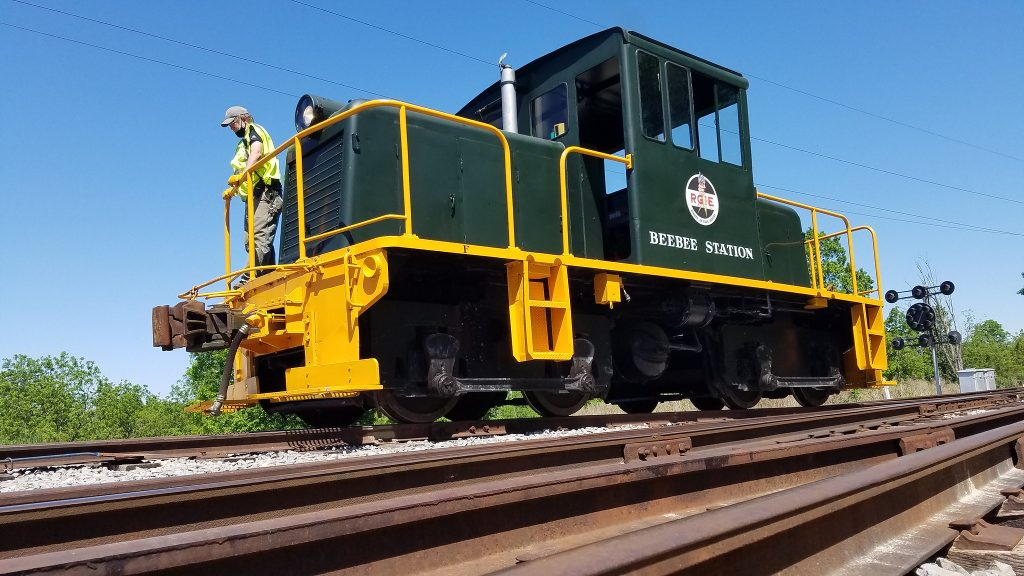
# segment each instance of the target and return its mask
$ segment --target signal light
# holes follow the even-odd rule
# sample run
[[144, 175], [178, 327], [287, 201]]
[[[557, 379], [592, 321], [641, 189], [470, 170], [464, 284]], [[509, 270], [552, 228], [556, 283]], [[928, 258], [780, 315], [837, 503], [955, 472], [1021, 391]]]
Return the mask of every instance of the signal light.
[[955, 289], [955, 284], [951, 281], [946, 280], [937, 286], [926, 286], [920, 285], [914, 286], [911, 290], [902, 292], [894, 290], [887, 291], [884, 296], [887, 303], [895, 303], [901, 299], [910, 298], [927, 300], [929, 296], [937, 292], [947, 296], [952, 294]]

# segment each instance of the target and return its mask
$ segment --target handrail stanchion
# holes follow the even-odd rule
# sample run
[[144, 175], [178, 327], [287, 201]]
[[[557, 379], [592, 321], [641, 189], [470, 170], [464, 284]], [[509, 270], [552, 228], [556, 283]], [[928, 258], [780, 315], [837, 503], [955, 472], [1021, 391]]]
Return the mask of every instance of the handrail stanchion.
[[225, 258], [225, 271], [226, 275], [225, 280], [227, 290], [231, 290], [231, 281], [230, 228], [230, 212], [231, 196], [229, 195], [225, 198], [224, 221], [224, 236]]
[[816, 288], [824, 289], [823, 266], [821, 259], [821, 254], [817, 221], [817, 210], [811, 209], [812, 226], [812, 230], [814, 249], [818, 270], [818, 280], [819, 282]]
[[876, 270], [875, 275], [876, 290], [880, 301], [883, 297], [882, 286], [878, 255], [877, 238], [875, 232], [871, 226], [864, 226], [869, 232], [871, 236]]
[[817, 260], [817, 256], [815, 252], [812, 239], [807, 239], [805, 243], [807, 247], [808, 256], [808, 260], [810, 267], [812, 286], [815, 287], [818, 285], [818, 272], [816, 264]]
[[306, 233], [304, 195], [303, 164], [303, 158], [300, 138], [294, 138], [296, 191], [297, 209], [298, 244], [299, 256], [299, 260], [305, 260], [306, 256], [306, 243], [305, 239]]
[[561, 154], [559, 162], [559, 175], [562, 231], [563, 251], [564, 256], [570, 256], [569, 241], [569, 225], [567, 205], [567, 185], [566, 181], [567, 171], [567, 159], [570, 153], [576, 153], [613, 161], [625, 164], [627, 171], [633, 168], [631, 153], [621, 157], [576, 146], [570, 146], [565, 148]]
[[399, 117], [400, 137], [403, 196], [405, 219], [405, 236], [412, 236], [413, 232], [411, 210], [411, 197], [409, 165], [407, 121], [407, 106], [403, 105], [399, 107]]
[[852, 233], [849, 221], [844, 217], [843, 219], [846, 225], [846, 230], [850, 259], [849, 257], [850, 263], [852, 294], [858, 295], [857, 280], [854, 253], [854, 247], [852, 239]]
[[247, 203], [247, 235], [248, 257], [248, 266], [251, 276], [255, 277], [255, 271], [254, 228], [255, 230], [254, 221], [254, 191], [252, 179], [252, 173], [248, 172], [246, 175], [249, 193], [249, 198]]
[[504, 162], [506, 167], [505, 176], [506, 198], [507, 222], [508, 248], [512, 249], [516, 248], [515, 228], [513, 211], [514, 205], [511, 165], [511, 152], [506, 138], [502, 135]]

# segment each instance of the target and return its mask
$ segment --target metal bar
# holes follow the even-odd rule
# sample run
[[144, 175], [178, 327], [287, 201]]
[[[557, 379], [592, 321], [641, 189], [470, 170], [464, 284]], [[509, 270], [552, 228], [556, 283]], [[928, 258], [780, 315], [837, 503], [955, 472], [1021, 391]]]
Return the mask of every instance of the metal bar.
[[394, 219], [405, 220], [408, 216], [399, 214], [387, 214], [366, 220], [347, 226], [305, 238], [305, 242], [312, 242], [320, 240], [349, 231], [376, 223], [386, 220], [390, 220]]
[[230, 243], [230, 213], [231, 195], [227, 195], [224, 200], [225, 204], [224, 213], [224, 236], [225, 258], [225, 278], [226, 290], [231, 290], [231, 266]]
[[819, 270], [818, 277], [820, 289], [825, 289], [823, 270], [823, 265], [821, 257], [820, 240], [818, 235], [817, 214], [817, 210], [812, 208], [811, 210], [812, 222], [812, 232], [816, 262]]
[[817, 268], [815, 264], [817, 257], [814, 247], [813, 239], [808, 239], [806, 242], [808, 250], [808, 261], [810, 266], [812, 286], [817, 287], [818, 283]]
[[567, 189], [566, 176], [568, 154], [576, 153], [613, 161], [625, 164], [627, 170], [632, 170], [632, 154], [627, 154], [621, 157], [577, 146], [569, 146], [562, 152], [559, 162], [559, 175], [561, 210], [563, 250], [563, 255], [570, 255], [568, 229], [569, 231], [569, 222], [567, 210]]
[[852, 240], [852, 233], [849, 221], [846, 221], [846, 229], [848, 244], [850, 265], [851, 277], [851, 292], [857, 294], [858, 292], [854, 251], [854, 246]]
[[[230, 280], [249, 269], [232, 271], [216, 277], [201, 284], [193, 286], [189, 291], [178, 295], [179, 299], [187, 299], [219, 297], [226, 295], [237, 295], [239, 291], [230, 289]], [[304, 263], [293, 263], [268, 266], [259, 266], [254, 268], [254, 270], [293, 270], [310, 271], [312, 267]], [[229, 287], [227, 292], [199, 293], [200, 289], [227, 278]]]
[[254, 209], [255, 197], [251, 172], [246, 172], [249, 194], [249, 198], [246, 204], [248, 222], [247, 223], [247, 231], [248, 261], [248, 269], [253, 270], [252, 275], [256, 275], [254, 269], [256, 265], [255, 262], [254, 229]]
[[409, 164], [408, 138], [407, 125], [407, 107], [403, 105], [399, 107], [399, 117], [400, 135], [402, 178], [404, 210], [405, 214], [405, 235], [413, 235], [411, 204], [410, 173]]
[[[858, 295], [867, 294], [873, 292], [877, 292], [880, 300], [882, 297], [882, 285], [880, 277], [880, 271], [877, 242], [877, 235], [871, 226], [861, 225], [849, 229], [850, 233], [863, 230], [867, 230], [871, 237], [874, 257], [875, 271], [876, 288], [862, 291], [858, 291]], [[820, 240], [828, 239], [840, 236], [848, 233], [846, 230], [820, 236]]]
[[860, 228], [864, 228], [869, 231], [872, 241], [873, 252], [875, 267], [875, 271], [876, 289], [879, 301], [883, 298], [883, 291], [880, 271], [878, 251], [877, 238], [876, 234], [872, 227], [868, 226], [861, 226]]
[[851, 227], [849, 220], [843, 215], [839, 213], [756, 191], [757, 197], [804, 209], [811, 211], [814, 224], [814, 240], [817, 245], [818, 241], [815, 212], [818, 212], [841, 219], [845, 226], [845, 230], [821, 237], [824, 239], [846, 234], [848, 239], [848, 245], [850, 253], [851, 279], [852, 294], [859, 295], [856, 282], [856, 272], [852, 239], [852, 231], [863, 229], [868, 229], [872, 236], [875, 263], [878, 300], [882, 300], [882, 295], [877, 247], [877, 238], [873, 229], [868, 226]]
[[303, 161], [303, 156], [300, 139], [295, 139], [294, 149], [295, 151], [295, 167], [297, 210], [298, 239], [299, 259], [303, 261], [306, 257], [306, 230], [304, 196]]

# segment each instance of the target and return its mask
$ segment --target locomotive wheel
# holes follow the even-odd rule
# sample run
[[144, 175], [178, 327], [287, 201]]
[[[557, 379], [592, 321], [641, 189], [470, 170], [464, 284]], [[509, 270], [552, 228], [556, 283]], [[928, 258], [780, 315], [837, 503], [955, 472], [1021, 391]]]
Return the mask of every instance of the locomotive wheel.
[[707, 396], [703, 396], [701, 397], [695, 397], [689, 398], [690, 402], [699, 410], [703, 411], [722, 410], [726, 404], [719, 398]]
[[570, 416], [582, 408], [590, 399], [590, 395], [583, 392], [570, 392], [566, 393], [535, 391], [525, 391], [523, 395], [528, 405], [538, 413], [544, 416], [555, 417]]
[[461, 396], [453, 408], [448, 412], [447, 417], [451, 420], [455, 421], [478, 420], [482, 419], [490, 409], [502, 403], [507, 397], [507, 392], [497, 392], [493, 393], [472, 393]]
[[793, 396], [800, 405], [804, 407], [817, 407], [823, 405], [831, 395], [830, 391], [811, 388], [798, 387], [800, 388], [793, 388]]
[[400, 396], [389, 390], [383, 390], [375, 394], [376, 405], [384, 414], [398, 422], [405, 423], [430, 423], [446, 415], [455, 405], [458, 401], [457, 397], [446, 398], [430, 397], [416, 397]]
[[744, 391], [729, 385], [724, 385], [722, 392], [722, 401], [731, 409], [735, 410], [752, 408], [761, 400], [762, 396], [761, 392]]
[[345, 427], [354, 424], [366, 411], [360, 406], [344, 406], [325, 409], [300, 411], [294, 413], [297, 417], [310, 427], [319, 428], [324, 428]]

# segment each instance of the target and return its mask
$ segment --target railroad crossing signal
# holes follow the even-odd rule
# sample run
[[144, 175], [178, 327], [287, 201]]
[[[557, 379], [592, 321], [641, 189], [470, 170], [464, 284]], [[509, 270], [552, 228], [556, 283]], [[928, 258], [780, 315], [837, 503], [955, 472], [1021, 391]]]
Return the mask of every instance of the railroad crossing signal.
[[895, 290], [890, 290], [885, 293], [885, 300], [890, 303], [895, 303], [900, 300], [912, 298], [923, 300], [910, 306], [906, 314], [906, 322], [911, 329], [920, 333], [916, 343], [906, 341], [902, 338], [895, 338], [890, 345], [897, 351], [909, 346], [914, 347], [931, 348], [935, 381], [937, 394], [941, 394], [941, 390], [937, 358], [935, 348], [937, 344], [948, 343], [952, 345], [959, 345], [962, 340], [960, 333], [954, 330], [944, 335], [936, 336], [934, 332], [936, 316], [934, 308], [930, 304], [930, 296], [937, 293], [944, 295], [951, 295], [955, 289], [954, 283], [950, 281], [943, 281], [940, 285], [929, 287], [918, 285], [907, 291], [900, 292]]

